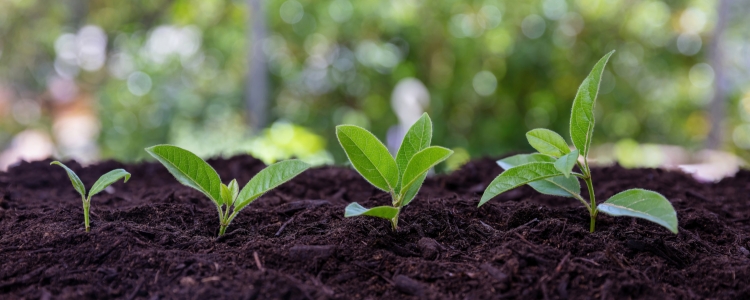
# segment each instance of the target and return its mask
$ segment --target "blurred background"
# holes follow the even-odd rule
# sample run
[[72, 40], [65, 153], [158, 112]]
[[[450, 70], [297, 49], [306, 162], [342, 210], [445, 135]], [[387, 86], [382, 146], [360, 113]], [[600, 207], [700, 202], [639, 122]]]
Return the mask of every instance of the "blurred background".
[[104, 159], [135, 161], [146, 158], [143, 147], [166, 142], [190, 149], [203, 157], [249, 153], [268, 162], [295, 156], [320, 165], [346, 160], [335, 138], [335, 125], [345, 123], [363, 126], [395, 148], [404, 130], [425, 110], [434, 122], [434, 144], [452, 148], [457, 152], [443, 168], [453, 170], [471, 158], [531, 149], [524, 138], [527, 130], [545, 126], [567, 136], [570, 107], [578, 86], [599, 58], [611, 50], [617, 50], [605, 71], [597, 104], [594, 158], [601, 163], [617, 162], [626, 166], [681, 166], [698, 170], [707, 161], [734, 168], [750, 155], [750, 17], [750, 0], [542, 0], [520, 1], [486, 0], [139, 0], [0, 0], [0, 170], [20, 161], [56, 156], [89, 163]]

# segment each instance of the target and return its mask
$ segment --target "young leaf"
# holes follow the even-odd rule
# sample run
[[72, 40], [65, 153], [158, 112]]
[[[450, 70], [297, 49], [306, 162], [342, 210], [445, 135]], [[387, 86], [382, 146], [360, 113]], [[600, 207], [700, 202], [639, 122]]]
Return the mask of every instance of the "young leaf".
[[562, 175], [562, 173], [555, 168], [553, 163], [543, 162], [533, 162], [508, 169], [495, 178], [486, 189], [482, 197], [478, 206], [482, 205], [496, 196], [502, 193], [528, 183], [553, 177]]
[[663, 196], [656, 192], [640, 189], [630, 189], [617, 194], [597, 206], [598, 210], [609, 215], [616, 216], [627, 216], [645, 219], [660, 225], [666, 228], [677, 235], [678, 231], [678, 224], [676, 212], [670, 202]]
[[75, 173], [75, 172], [70, 169], [59, 161], [54, 161], [49, 165], [57, 165], [61, 167], [66, 171], [69, 178], [70, 179], [75, 190], [79, 192], [79, 193], [84, 199], [86, 196], [86, 190], [84, 185], [80, 179]]
[[593, 134], [595, 124], [594, 113], [595, 102], [598, 92], [602, 74], [608, 60], [615, 50], [613, 50], [600, 59], [580, 86], [573, 103], [570, 122], [570, 132], [572, 141], [576, 148], [580, 150], [580, 154], [585, 158], [587, 157]]
[[527, 132], [526, 136], [529, 143], [532, 147], [541, 153], [555, 157], [560, 157], [570, 152], [570, 150], [566, 142], [560, 135], [553, 131], [543, 128], [539, 128]]
[[87, 199], [90, 200], [93, 196], [97, 194], [120, 179], [125, 178], [123, 182], [127, 182], [132, 175], [126, 171], [122, 169], [115, 169], [101, 176], [94, 184], [90, 190]]
[[227, 203], [227, 205], [233, 205], [237, 198], [239, 193], [239, 187], [237, 182], [236, 179], [233, 179], [228, 186], [227, 186], [231, 195], [231, 202]]
[[[567, 197], [575, 197], [574, 195], [580, 194], [580, 183], [576, 177], [571, 177], [558, 176], [554, 177], [528, 183], [528, 185], [540, 193], [549, 195]], [[510, 168], [531, 162], [545, 162], [554, 163], [555, 159], [552, 157], [547, 155], [535, 153], [536, 154], [522, 154], [513, 156], [497, 161], [497, 162], [502, 168], [506, 170]]]
[[348, 204], [345, 210], [345, 217], [364, 216], [370, 216], [382, 218], [386, 219], [391, 220], [397, 216], [400, 210], [391, 206], [380, 206], [368, 209], [355, 202]]
[[[409, 129], [405, 135], [396, 156], [396, 162], [399, 170], [399, 174], [403, 175], [409, 162], [416, 153], [430, 146], [432, 135], [432, 123], [427, 113], [424, 113]], [[399, 182], [397, 188], [394, 190], [401, 190], [401, 182]]]
[[221, 181], [219, 176], [213, 168], [202, 159], [189, 151], [172, 145], [159, 145], [144, 149], [165, 166], [172, 175], [181, 183], [197, 190], [203, 193], [218, 205], [221, 203]]
[[428, 172], [434, 166], [448, 158], [453, 152], [452, 150], [437, 146], [431, 146], [415, 154], [409, 162], [402, 178], [403, 185], [402, 188], [404, 191], [410, 189], [413, 184], [424, 174]]
[[354, 167], [365, 179], [376, 187], [389, 192], [393, 192], [398, 183], [399, 175], [399, 171], [396, 162], [390, 154], [387, 149], [373, 134], [362, 128], [351, 125], [340, 125], [335, 128], [338, 139], [347, 156]]
[[221, 188], [220, 195], [221, 195], [220, 200], [221, 200], [219, 204], [223, 204], [230, 205], [233, 201], [232, 197], [232, 193], [228, 186], [223, 184], [221, 184]]
[[577, 149], [559, 158], [554, 164], [556, 169], [560, 171], [567, 178], [571, 173], [573, 168], [578, 160], [579, 153], [578, 149]]
[[405, 193], [403, 196], [402, 205], [403, 206], [405, 206], [409, 204], [415, 197], [419, 191], [425, 179], [426, 179], [427, 173], [425, 173], [417, 179]]
[[248, 182], [240, 192], [235, 201], [235, 212], [239, 211], [268, 191], [288, 181], [308, 169], [311, 166], [297, 159], [292, 159], [272, 164], [262, 170]]

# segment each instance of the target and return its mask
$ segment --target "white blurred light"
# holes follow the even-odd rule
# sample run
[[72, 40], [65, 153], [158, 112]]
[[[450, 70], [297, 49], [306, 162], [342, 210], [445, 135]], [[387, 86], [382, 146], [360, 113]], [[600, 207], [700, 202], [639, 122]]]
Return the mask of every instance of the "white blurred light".
[[353, 11], [353, 7], [351, 3], [347, 0], [333, 0], [329, 6], [329, 13], [333, 20], [339, 23], [343, 23], [351, 18]]
[[133, 72], [128, 78], [127, 83], [128, 89], [133, 95], [140, 96], [146, 95], [151, 89], [152, 85], [152, 81], [149, 75], [142, 72]]
[[79, 66], [83, 69], [89, 71], [94, 71], [99, 69], [103, 66], [106, 59], [106, 53], [107, 37], [104, 31], [100, 27], [92, 25], [87, 25], [80, 29], [77, 35], [76, 41], [78, 62]]
[[279, 10], [280, 16], [283, 21], [289, 24], [294, 24], [300, 21], [304, 15], [304, 10], [303, 6], [299, 2], [292, 0], [288, 0], [282, 4]]
[[53, 126], [53, 130], [55, 139], [59, 146], [61, 154], [67, 157], [71, 157], [80, 162], [86, 163], [94, 161], [98, 155], [98, 149], [96, 143], [96, 139], [99, 133], [99, 125], [98, 120], [93, 114], [76, 112], [77, 113], [66, 113], [55, 119]]
[[497, 79], [494, 74], [488, 71], [479, 71], [474, 77], [472, 82], [474, 89], [476, 93], [482, 96], [486, 96], [490, 95], [496, 91], [497, 85]]
[[156, 28], [151, 32], [145, 45], [142, 50], [155, 64], [164, 64], [170, 56], [177, 55], [180, 59], [185, 60], [197, 53], [200, 48], [201, 42], [201, 32], [197, 27], [193, 26], [179, 27], [168, 25], [163, 25]]
[[689, 78], [692, 84], [697, 87], [702, 88], [709, 87], [713, 83], [714, 77], [714, 72], [711, 66], [705, 63], [698, 63], [691, 68], [689, 72]]
[[66, 33], [59, 36], [55, 41], [54, 46], [57, 57], [71, 64], [77, 64], [76, 34]]
[[79, 74], [79, 68], [75, 61], [72, 63], [58, 56], [55, 60], [53, 66], [58, 75], [64, 78], [73, 78]]
[[379, 45], [371, 41], [364, 41], [357, 46], [356, 53], [357, 60], [364, 65], [373, 68], [382, 73], [387, 73], [401, 61], [402, 57], [401, 50], [395, 45], [390, 43], [386, 43], [382, 45]]
[[7, 170], [8, 167], [16, 163], [20, 160], [31, 161], [41, 160], [50, 156], [54, 153], [55, 149], [50, 137], [45, 133], [41, 131], [31, 129], [27, 129], [19, 133], [13, 138], [9, 147], [0, 154], [0, 170]]
[[61, 103], [65, 103], [70, 101], [74, 99], [77, 95], [78, 91], [78, 87], [73, 79], [54, 76], [50, 80], [48, 86], [52, 99], [56, 102]]
[[567, 11], [567, 4], [565, 0], [545, 0], [542, 4], [542, 8], [545, 16], [552, 20], [558, 20], [563, 17], [563, 16]]
[[430, 97], [429, 92], [423, 83], [419, 80], [415, 78], [405, 78], [400, 80], [395, 87], [391, 96], [391, 104], [394, 111], [399, 120], [399, 124], [406, 128], [410, 127], [412, 125], [419, 119], [430, 103]]
[[678, 36], [676, 43], [679, 52], [685, 55], [690, 56], [697, 54], [700, 50], [702, 46], [702, 41], [699, 35], [689, 33], [683, 33]]
[[111, 56], [108, 63], [108, 69], [111, 75], [119, 79], [124, 79], [135, 70], [135, 64], [133, 59], [131, 55], [122, 51], [121, 53], [116, 53]]
[[702, 31], [705, 27], [707, 22], [707, 18], [706, 13], [699, 9], [695, 7], [690, 7], [683, 12], [680, 17], [680, 26], [684, 32], [696, 34]]
[[41, 108], [39, 104], [35, 101], [27, 99], [23, 99], [13, 104], [12, 110], [12, 114], [14, 118], [19, 124], [28, 125], [35, 123], [39, 118], [41, 114]]
[[543, 18], [535, 14], [531, 14], [524, 18], [521, 25], [523, 34], [531, 39], [535, 39], [542, 36], [546, 28], [546, 24]]

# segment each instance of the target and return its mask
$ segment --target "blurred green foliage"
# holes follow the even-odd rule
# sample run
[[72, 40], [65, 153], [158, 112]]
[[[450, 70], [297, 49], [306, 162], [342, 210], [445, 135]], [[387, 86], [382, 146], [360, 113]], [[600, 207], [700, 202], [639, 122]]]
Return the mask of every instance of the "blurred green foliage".
[[[433, 143], [461, 149], [461, 157], [500, 154], [509, 151], [528, 151], [523, 129], [542, 127], [567, 133], [571, 102], [579, 84], [599, 57], [613, 49], [617, 51], [605, 73], [596, 112], [598, 123], [594, 144], [623, 139], [701, 147], [708, 132], [708, 116], [703, 111], [711, 98], [713, 70], [704, 63], [716, 16], [714, 0], [667, 1], [651, 0], [545, 0], [523, 1], [481, 0], [456, 1], [382, 0], [275, 0], [263, 2], [269, 31], [263, 46], [270, 73], [270, 113], [273, 118], [305, 127], [323, 137], [337, 161], [343, 161], [343, 154], [335, 143], [334, 126], [343, 123], [360, 124], [382, 138], [397, 121], [390, 106], [391, 91], [400, 80], [412, 76], [424, 82], [431, 95], [428, 111], [435, 122]], [[13, 134], [27, 128], [50, 128], [55, 106], [50, 99], [50, 82], [57, 77], [73, 79], [80, 95], [91, 95], [100, 123], [98, 139], [102, 157], [131, 160], [145, 157], [144, 147], [160, 143], [206, 145], [206, 155], [230, 149], [245, 149], [251, 136], [269, 134], [251, 132], [245, 127], [244, 90], [248, 67], [249, 17], [247, 1], [193, 0], [90, 0], [44, 1], [32, 0], [0, 1], [0, 85], [13, 88], [4, 109], [0, 102], [0, 145], [7, 145]], [[79, 67], [61, 59], [61, 36], [80, 33], [85, 24], [99, 27], [106, 35], [106, 62], [98, 69], [87, 70], [78, 56]], [[730, 115], [726, 140], [731, 144], [734, 125], [744, 126], [740, 114], [750, 115], [750, 105], [742, 106], [741, 97], [750, 90], [747, 84], [731, 89]], [[31, 97], [40, 107], [40, 117], [28, 121], [13, 117], [13, 102]], [[743, 21], [730, 24], [728, 40], [742, 35]], [[733, 51], [748, 51], [746, 42]]]

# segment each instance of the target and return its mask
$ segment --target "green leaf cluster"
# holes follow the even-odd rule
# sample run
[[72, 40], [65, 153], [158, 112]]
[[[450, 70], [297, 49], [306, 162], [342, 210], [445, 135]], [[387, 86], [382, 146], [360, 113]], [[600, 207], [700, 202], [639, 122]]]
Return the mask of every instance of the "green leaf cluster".
[[219, 236], [223, 235], [229, 225], [241, 210], [265, 193], [290, 180], [311, 167], [302, 161], [293, 159], [279, 162], [270, 165], [261, 171], [255, 176], [240, 190], [235, 178], [227, 185], [223, 184], [217, 172], [205, 161], [190, 151], [171, 145], [157, 145], [144, 149], [151, 155], [164, 165], [168, 170], [180, 183], [193, 188], [203, 193], [217, 206], [220, 222]]
[[[617, 194], [600, 204], [596, 203], [588, 157], [595, 125], [594, 110], [602, 74], [607, 63], [614, 50], [601, 58], [579, 88], [572, 106], [570, 122], [570, 134], [575, 150], [571, 150], [564, 138], [553, 131], [546, 129], [533, 129], [526, 134], [528, 142], [539, 153], [515, 155], [497, 162], [505, 171], [495, 178], [488, 186], [480, 199], [479, 207], [496, 196], [507, 191], [526, 184], [543, 194], [574, 198], [582, 202], [590, 214], [590, 232], [594, 231], [597, 214], [601, 212], [613, 216], [627, 216], [644, 219], [660, 225], [675, 233], [679, 232], [676, 212], [669, 201], [659, 193], [641, 189], [631, 189]], [[589, 203], [581, 196], [579, 178], [584, 180], [589, 190], [590, 200]], [[582, 173], [573, 172], [575, 165]]]
[[432, 135], [432, 121], [425, 112], [408, 130], [394, 159], [384, 144], [371, 133], [363, 128], [351, 125], [341, 125], [336, 128], [337, 137], [349, 160], [354, 168], [369, 182], [374, 186], [391, 194], [392, 198], [392, 206], [381, 206], [368, 209], [355, 202], [348, 205], [345, 210], [345, 217], [364, 216], [372, 216], [386, 219], [390, 221], [394, 230], [397, 229], [399, 214], [402, 208], [409, 204], [417, 194], [425, 179], [429, 170], [449, 157], [454, 151], [443, 147], [430, 146]]
[[91, 198], [119, 180], [119, 179], [124, 178], [123, 182], [127, 182], [132, 175], [123, 169], [115, 169], [101, 176], [94, 184], [89, 191], [87, 195], [85, 186], [75, 172], [59, 161], [54, 161], [49, 165], [57, 165], [63, 168], [66, 172], [75, 190], [81, 195], [82, 199], [84, 215], [85, 227], [86, 232], [90, 232], [90, 218], [89, 214], [90, 210], [90, 204]]

